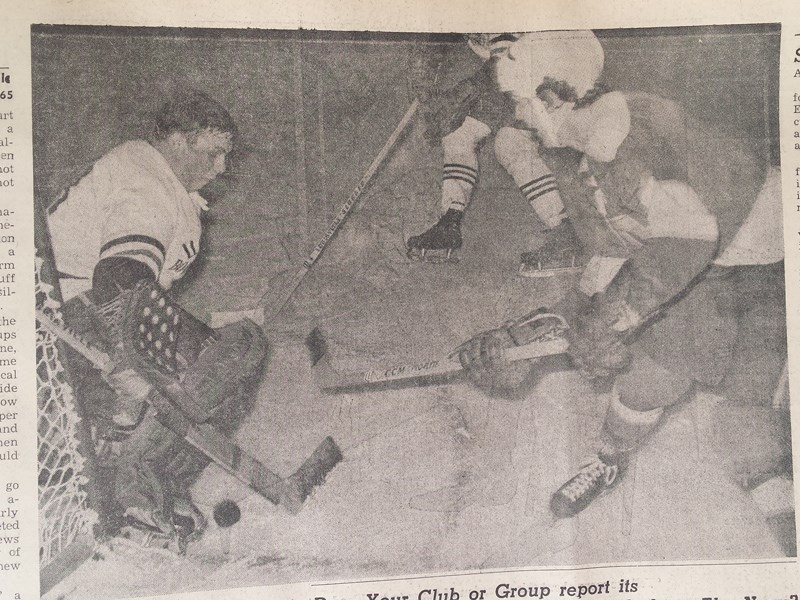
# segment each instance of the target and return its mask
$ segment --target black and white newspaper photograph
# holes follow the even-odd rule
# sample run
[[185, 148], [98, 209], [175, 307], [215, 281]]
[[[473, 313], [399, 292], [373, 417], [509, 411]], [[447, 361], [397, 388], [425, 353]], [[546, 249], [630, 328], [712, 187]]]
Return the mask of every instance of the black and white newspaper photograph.
[[34, 175], [38, 208], [39, 466], [42, 560], [55, 561], [70, 537], [91, 534], [93, 559], [76, 568], [59, 598], [111, 598], [246, 585], [476, 569], [620, 562], [796, 556], [787, 380], [781, 188], [777, 117], [779, 26], [765, 25], [662, 29], [542, 31], [445, 35], [41, 26], [32, 29]]
[[[784, 23], [781, 10], [763, 10], [763, 17], [644, 19], [537, 18], [528, 4], [516, 27], [498, 18], [474, 27], [307, 26], [307, 22], [203, 19], [94, 19], [53, 15], [17, 23], [26, 63], [0, 62], [0, 196], [19, 194], [0, 211], [0, 469], [34, 455], [28, 469], [0, 477], [0, 574], [27, 569], [44, 600], [259, 598], [318, 600], [480, 600], [553, 597], [629, 600], [798, 598], [794, 470], [790, 389], [797, 324], [800, 163], [796, 150], [800, 118], [800, 28]], [[0, 585], [0, 600], [35, 598], [22, 588]]]

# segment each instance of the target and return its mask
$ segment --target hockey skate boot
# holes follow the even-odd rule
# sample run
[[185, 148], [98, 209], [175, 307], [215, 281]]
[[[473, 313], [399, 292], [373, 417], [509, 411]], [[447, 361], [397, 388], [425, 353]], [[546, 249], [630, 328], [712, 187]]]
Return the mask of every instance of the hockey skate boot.
[[129, 508], [124, 515], [124, 523], [120, 531], [120, 537], [144, 548], [158, 548], [168, 550], [179, 555], [186, 554], [189, 543], [196, 541], [202, 536], [207, 526], [207, 521], [197, 507], [189, 500], [182, 498], [175, 498], [172, 509], [171, 520], [159, 511], [145, 511], [136, 507]]
[[585, 265], [585, 259], [582, 255], [582, 245], [576, 234], [570, 221], [566, 219], [548, 233], [545, 243], [537, 250], [523, 253], [520, 258], [521, 262], [519, 270], [520, 275], [531, 278], [548, 277], [558, 274], [573, 273], [580, 273]]
[[189, 543], [199, 540], [202, 536], [206, 529], [208, 524], [203, 514], [190, 499], [184, 497], [174, 498], [172, 509], [172, 523], [174, 528], [179, 554], [185, 554]]
[[185, 545], [183, 548], [177, 532], [172, 524], [161, 511], [154, 510], [148, 511], [138, 507], [130, 507], [123, 513], [123, 522], [119, 532], [118, 538], [143, 548], [154, 548], [171, 551], [177, 554], [185, 553]]
[[575, 516], [587, 507], [591, 502], [616, 486], [627, 468], [630, 451], [619, 451], [604, 447], [591, 462], [583, 466], [576, 475], [559, 488], [551, 497], [550, 508], [556, 518], [569, 518]]
[[453, 252], [461, 247], [462, 243], [460, 224], [463, 213], [454, 209], [449, 209], [439, 220], [435, 225], [423, 233], [409, 238], [406, 243], [408, 257], [414, 260], [433, 263], [454, 263], [458, 261], [457, 257], [453, 256]]

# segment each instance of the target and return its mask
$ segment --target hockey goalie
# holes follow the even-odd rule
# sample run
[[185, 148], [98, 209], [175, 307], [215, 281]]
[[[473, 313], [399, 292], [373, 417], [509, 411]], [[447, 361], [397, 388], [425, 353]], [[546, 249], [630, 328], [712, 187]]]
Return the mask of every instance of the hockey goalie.
[[268, 348], [263, 333], [253, 321], [245, 320], [214, 330], [174, 303], [165, 292], [186, 274], [201, 250], [202, 213], [210, 208], [199, 191], [226, 170], [227, 155], [233, 150], [237, 127], [225, 108], [202, 92], [179, 88], [157, 112], [149, 138], [126, 141], [109, 151], [49, 209], [47, 222], [62, 298], [64, 328], [44, 313], [36, 316], [74, 350], [68, 360], [71, 381], [91, 424], [102, 476], [101, 513], [107, 517], [106, 534], [115, 535], [122, 526], [131, 526], [130, 532], [184, 551], [187, 542], [204, 531], [204, 518], [191, 501], [189, 489], [210, 459], [272, 502], [295, 514], [311, 491], [342, 458], [334, 440], [327, 437], [297, 470], [284, 480], [228, 439], [248, 413]]
[[101, 475], [101, 513], [106, 519], [106, 533], [114, 535], [124, 526], [181, 546], [204, 530], [204, 518], [191, 501], [189, 489], [209, 459], [187, 443], [180, 433], [195, 425], [211, 425], [222, 434], [231, 434], [250, 408], [246, 388], [259, 377], [267, 346], [260, 328], [247, 320], [214, 331], [173, 302], [164, 292], [185, 274], [200, 250], [201, 214], [209, 207], [198, 191], [226, 170], [226, 157], [233, 147], [236, 127], [226, 108], [202, 92], [180, 88], [157, 112], [149, 139], [129, 140], [110, 150], [48, 210], [48, 228], [64, 304], [61, 310], [65, 324], [110, 360], [111, 367], [103, 369], [78, 352], [70, 352], [68, 368], [72, 384], [90, 422]]

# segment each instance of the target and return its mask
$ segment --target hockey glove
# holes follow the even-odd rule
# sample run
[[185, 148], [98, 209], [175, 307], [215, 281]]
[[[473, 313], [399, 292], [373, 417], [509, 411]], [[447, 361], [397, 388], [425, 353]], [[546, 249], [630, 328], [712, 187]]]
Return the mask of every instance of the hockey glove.
[[152, 385], [139, 373], [125, 361], [119, 359], [120, 353], [119, 350], [116, 355], [118, 360], [115, 370], [102, 376], [105, 381], [116, 393], [116, 397], [113, 408], [112, 420], [116, 426], [127, 427], [135, 426], [142, 416], [145, 404], [153, 389]]
[[408, 72], [407, 81], [410, 98], [417, 98], [423, 101], [432, 95], [437, 85], [445, 55], [445, 49], [435, 44], [425, 44], [411, 50], [408, 61]]
[[541, 321], [534, 317], [550, 314], [547, 309], [540, 308], [519, 319], [505, 322], [501, 327], [483, 332], [475, 336], [457, 348], [459, 359], [470, 379], [476, 386], [491, 394], [504, 395], [514, 391], [531, 373], [538, 360], [526, 360], [511, 362], [504, 358], [504, 353], [508, 348], [525, 345], [535, 342], [552, 333], [550, 322], [543, 327]]
[[568, 354], [583, 376], [591, 380], [608, 378], [625, 369], [630, 361], [630, 352], [623, 342], [631, 327], [624, 327], [628, 317], [623, 305], [615, 306], [600, 302], [593, 302], [585, 311], [579, 314], [574, 325], [567, 333], [569, 344]]

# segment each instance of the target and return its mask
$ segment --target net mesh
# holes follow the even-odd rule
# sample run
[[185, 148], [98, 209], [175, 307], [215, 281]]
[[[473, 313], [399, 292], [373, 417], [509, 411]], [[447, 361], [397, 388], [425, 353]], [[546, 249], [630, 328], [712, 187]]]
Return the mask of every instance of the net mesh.
[[[87, 479], [83, 473], [86, 459], [80, 452], [78, 430], [79, 419], [72, 390], [65, 378], [65, 373], [53, 335], [37, 322], [36, 329], [38, 425], [38, 437], [40, 541], [40, 567], [44, 567], [81, 535], [89, 535], [98, 515], [88, 507], [86, 487]], [[59, 302], [53, 297], [53, 287], [41, 279], [42, 259], [36, 258], [36, 305], [58, 323], [62, 322]]]

